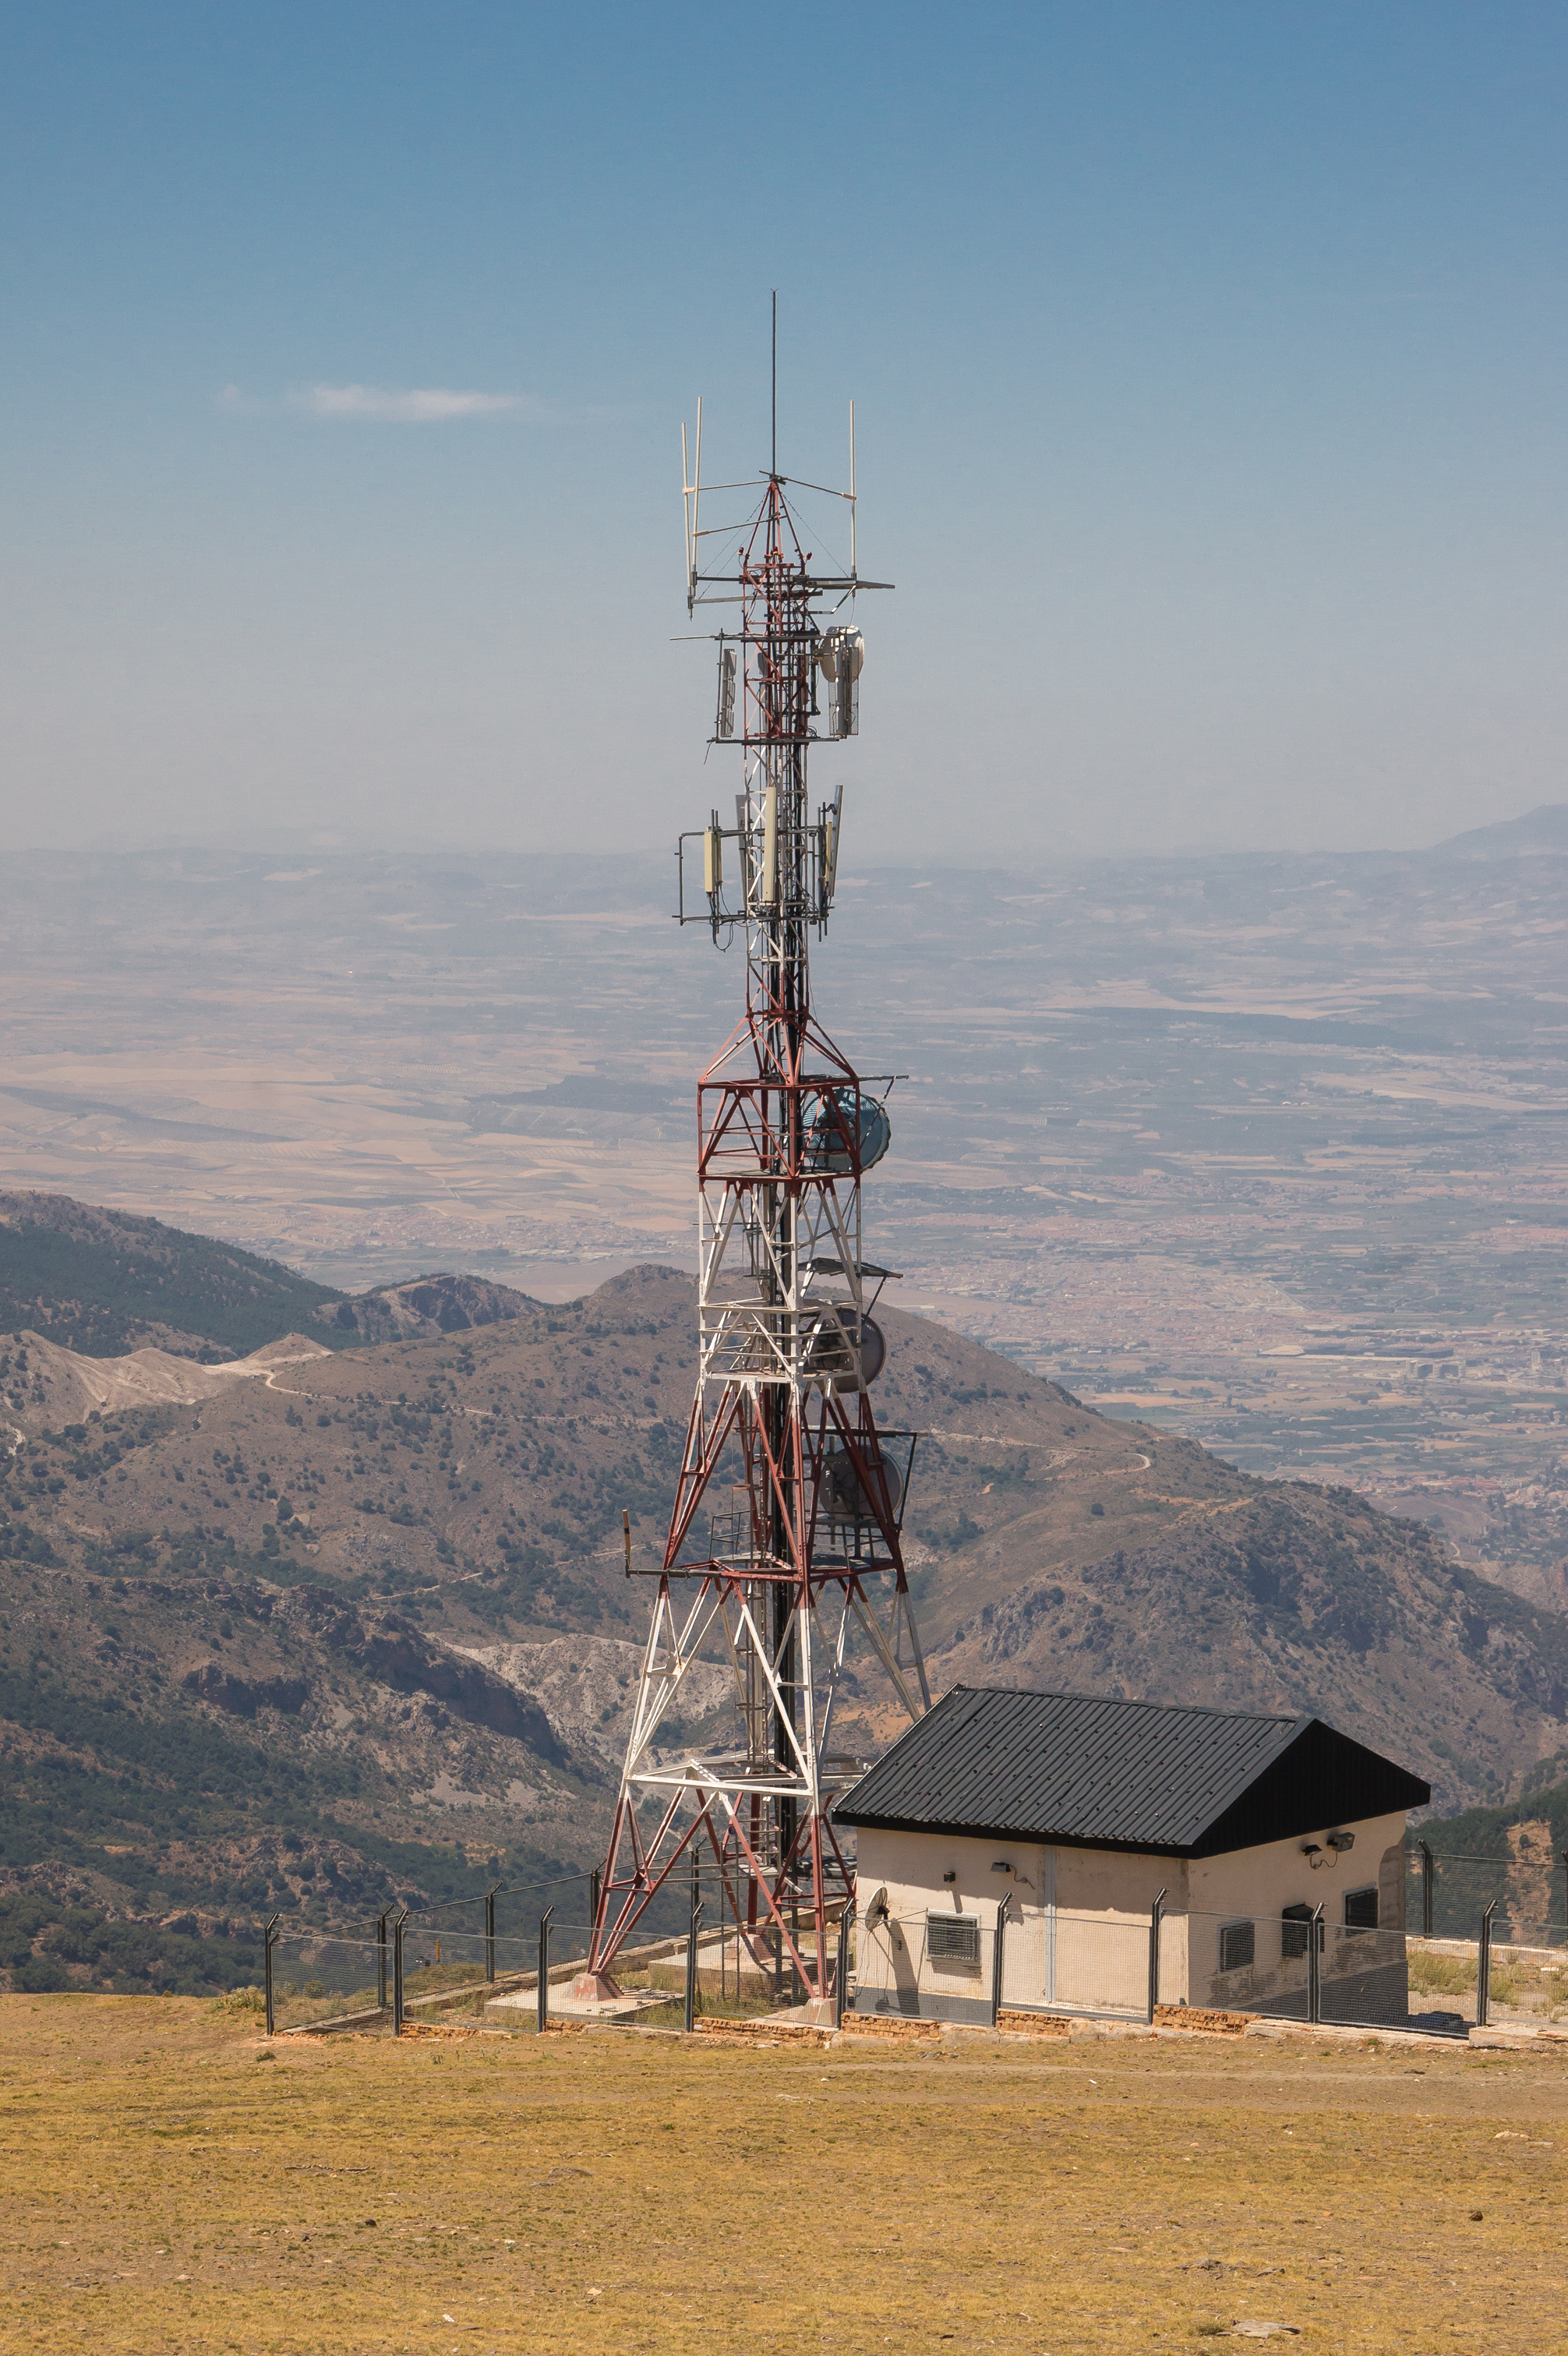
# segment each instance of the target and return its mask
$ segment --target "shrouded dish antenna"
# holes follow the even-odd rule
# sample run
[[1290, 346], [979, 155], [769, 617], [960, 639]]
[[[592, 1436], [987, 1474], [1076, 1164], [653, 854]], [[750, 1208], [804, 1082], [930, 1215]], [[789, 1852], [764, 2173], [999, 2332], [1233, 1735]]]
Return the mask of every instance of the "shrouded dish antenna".
[[855, 1311], [845, 1303], [838, 1311], [825, 1310], [818, 1323], [806, 1355], [806, 1370], [812, 1379], [821, 1382], [825, 1389], [837, 1393], [853, 1393], [869, 1387], [879, 1376], [886, 1361], [886, 1342], [883, 1331], [872, 1316], [861, 1315], [858, 1325], [858, 1354], [855, 1347]]
[[[880, 1511], [847, 1451], [838, 1451], [828, 1461], [822, 1483], [822, 1505], [830, 1521], [853, 1524], [876, 1522]], [[903, 1484], [899, 1471], [887, 1455], [882, 1455], [880, 1469], [886, 1484], [887, 1503], [896, 1516], [901, 1502]]]
[[875, 1165], [888, 1151], [891, 1139], [890, 1121], [884, 1103], [862, 1092], [858, 1099], [858, 1152], [854, 1151], [857, 1126], [855, 1092], [848, 1088], [825, 1093], [807, 1140], [807, 1163], [812, 1171], [848, 1173], [857, 1165], [861, 1173]]
[[825, 678], [836, 685], [842, 678], [851, 684], [858, 679], [864, 666], [865, 648], [864, 635], [858, 627], [836, 625], [823, 633], [819, 643], [817, 659]]

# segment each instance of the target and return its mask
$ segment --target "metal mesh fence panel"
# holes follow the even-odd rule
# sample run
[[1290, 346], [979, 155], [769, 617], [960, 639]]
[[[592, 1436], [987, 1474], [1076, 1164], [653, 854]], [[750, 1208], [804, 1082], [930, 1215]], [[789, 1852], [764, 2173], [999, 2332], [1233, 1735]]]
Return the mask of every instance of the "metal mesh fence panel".
[[1469, 1942], [1433, 1943], [1410, 1941], [1408, 1973], [1410, 2015], [1412, 2022], [1436, 2030], [1455, 2029], [1476, 2023], [1478, 1948], [1474, 1937]]
[[1004, 1942], [1002, 2002], [1004, 2008], [1142, 2019], [1147, 2011], [1151, 1926], [1147, 1916], [1109, 1916], [1048, 1906], [1015, 1903], [1010, 1909]]
[[1532, 1841], [1521, 1837], [1535, 1828], [1522, 1827], [1517, 1847], [1499, 1846], [1495, 1854], [1454, 1853], [1421, 1840], [1406, 1851], [1406, 1921], [1412, 1935], [1475, 1941], [1481, 1913], [1487, 1905], [1495, 1905], [1494, 1931], [1498, 1944], [1563, 1948], [1568, 1944], [1568, 1870], [1562, 1857], [1552, 1852], [1544, 1826]]
[[1146, 2010], [1149, 1959], [1149, 1924], [1147, 1917], [1127, 1918], [1056, 1908], [1041, 1923], [1045, 1987], [1042, 2002], [1058, 2011], [1143, 2018]]
[[1568, 2026], [1568, 1925], [1511, 1915], [1504, 1922], [1500, 1908], [1493, 1922], [1488, 1978], [1488, 2015], [1493, 2025]]
[[1187, 2001], [1190, 2006], [1282, 2019], [1363, 2025], [1404, 2026], [1408, 2019], [1406, 1943], [1403, 1932], [1380, 1928], [1374, 1922], [1330, 1923], [1304, 1901], [1255, 1916], [1195, 1912], [1171, 1921], [1166, 1934], [1173, 1940], [1185, 1930], [1187, 1958]]
[[1171, 1919], [1165, 1933], [1168, 1943], [1184, 1934], [1187, 1961], [1187, 1986], [1180, 1999], [1194, 2007], [1302, 2019], [1309, 2017], [1311, 1981], [1311, 1923], [1294, 1910], [1258, 1915], [1217, 1914], [1197, 1912]]
[[274, 2027], [280, 2032], [344, 2015], [363, 2014], [374, 2019], [379, 2008], [378, 1949], [374, 1939], [344, 1939], [326, 1933], [274, 1933], [273, 1955]]
[[[1492, 1919], [1486, 2010], [1491, 2026], [1568, 2026], [1568, 1935], [1563, 1923], [1504, 1918], [1500, 1905]], [[1477, 2022], [1481, 1923], [1471, 1922], [1468, 1936], [1409, 1940], [1411, 2012], [1435, 2026], [1448, 2027]]]
[[993, 1944], [994, 1909], [987, 1908], [984, 1915], [939, 1909], [894, 1913], [885, 1908], [874, 1910], [857, 1925], [855, 2011], [878, 2017], [946, 2019], [978, 2024], [989, 2020], [992, 2010], [990, 1976]]
[[1319, 2018], [1322, 2021], [1349, 2024], [1401, 2026], [1409, 2022], [1406, 1942], [1402, 1932], [1325, 1923], [1321, 1926], [1322, 1943], [1319, 1957]]
[[941, 1908], [871, 1916], [856, 1923], [854, 2009], [861, 2014], [950, 2020], [961, 2025], [987, 2025], [998, 2009], [1048, 2011], [1133, 2019], [1147, 2016], [1151, 1931], [1148, 1917], [1107, 1916], [1065, 1909], [1024, 1907], [1010, 1901], [1001, 1947], [1001, 1983], [996, 1985], [996, 1906], [983, 1903], [971, 1912]]

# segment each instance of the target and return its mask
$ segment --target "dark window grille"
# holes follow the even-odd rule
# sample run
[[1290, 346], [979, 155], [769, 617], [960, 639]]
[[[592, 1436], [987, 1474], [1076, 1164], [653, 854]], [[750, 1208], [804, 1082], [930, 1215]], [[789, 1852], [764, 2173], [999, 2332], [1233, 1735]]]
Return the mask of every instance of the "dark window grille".
[[927, 1917], [927, 1954], [932, 1962], [954, 1963], [968, 1967], [978, 1967], [980, 1960], [979, 1919], [973, 1916], [929, 1913]]
[[1219, 1933], [1219, 1969], [1222, 1974], [1251, 1966], [1255, 1958], [1255, 1925], [1251, 1920], [1222, 1924]]
[[1344, 1925], [1347, 1930], [1360, 1931], [1376, 1931], [1379, 1927], [1379, 1889], [1374, 1885], [1359, 1890], [1347, 1891], [1344, 1900]]

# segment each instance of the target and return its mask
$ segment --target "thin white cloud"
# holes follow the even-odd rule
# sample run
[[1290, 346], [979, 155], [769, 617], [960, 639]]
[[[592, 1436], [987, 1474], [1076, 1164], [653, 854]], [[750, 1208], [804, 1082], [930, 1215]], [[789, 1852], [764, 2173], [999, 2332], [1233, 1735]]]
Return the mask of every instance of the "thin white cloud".
[[489, 393], [434, 388], [402, 391], [360, 384], [334, 385], [319, 383], [290, 391], [290, 405], [319, 417], [342, 420], [412, 423], [424, 423], [522, 412], [533, 406], [524, 396], [513, 393]]

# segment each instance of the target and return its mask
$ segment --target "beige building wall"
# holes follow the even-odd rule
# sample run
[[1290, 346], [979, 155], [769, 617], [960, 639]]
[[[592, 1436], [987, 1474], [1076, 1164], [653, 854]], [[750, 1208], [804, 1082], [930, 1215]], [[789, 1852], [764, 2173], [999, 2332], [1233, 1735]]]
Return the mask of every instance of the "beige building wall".
[[[1188, 2003], [1250, 2007], [1286, 1998], [1305, 1984], [1306, 1959], [1283, 1954], [1283, 1918], [1286, 1906], [1324, 1907], [1321, 1965], [1326, 1982], [1373, 1970], [1403, 1969], [1406, 1814], [1402, 1812], [1322, 1828], [1287, 1839], [1190, 1863]], [[1219, 1933], [1225, 1922], [1255, 1921], [1255, 1963], [1240, 1972], [1219, 1973]], [[1377, 1935], [1344, 1936], [1345, 1896], [1374, 1887], [1379, 1894]], [[1326, 1847], [1329, 1830], [1352, 1832], [1356, 1846], [1346, 1853]], [[1303, 1851], [1308, 1842], [1318, 1846], [1317, 1865]]]
[[[967, 2019], [990, 2019], [994, 1925], [1003, 1899], [1012, 1900], [1004, 1944], [1003, 2003], [1071, 2010], [1143, 2013], [1147, 2001], [1150, 1908], [1164, 1890], [1158, 1998], [1167, 2004], [1289, 2007], [1305, 1987], [1305, 1933], [1298, 1958], [1284, 1955], [1280, 1917], [1289, 1904], [1325, 1906], [1325, 1977], [1399, 1968], [1401, 1987], [1384, 1987], [1377, 1996], [1378, 2018], [1402, 2008], [1405, 1816], [1402, 1812], [1202, 1859], [867, 1828], [857, 1835], [857, 2004], [860, 2009]], [[969, 1917], [978, 1925], [977, 1956], [972, 1964], [931, 1954], [930, 1917]], [[1378, 1887], [1380, 1936], [1340, 1937], [1345, 1893]], [[1222, 1924], [1250, 1918], [1255, 1922], [1253, 1964], [1242, 1972], [1219, 1973]], [[1337, 1856], [1326, 1846], [1329, 1829], [1353, 1832], [1354, 1848]], [[1316, 1870], [1303, 1850], [1316, 1842], [1323, 1861]]]
[[[999, 1840], [862, 1829], [857, 1836], [857, 1987], [865, 1993], [860, 2009], [930, 2013], [957, 2019], [990, 2018], [995, 1915], [1004, 1898], [1011, 1901], [1004, 1946], [1004, 2003], [1142, 2013], [1147, 2001], [1149, 1910], [1162, 1887], [1176, 1920], [1165, 1922], [1161, 1941], [1161, 2001], [1180, 2002], [1186, 1985], [1185, 1864], [1177, 1860]], [[941, 1913], [972, 1917], [980, 1928], [978, 1962], [970, 1967], [930, 1956], [928, 1917]], [[890, 1920], [874, 1926], [868, 1914], [884, 1894]]]

